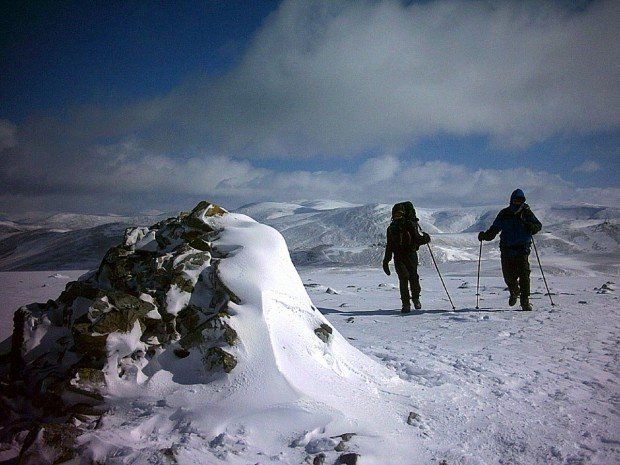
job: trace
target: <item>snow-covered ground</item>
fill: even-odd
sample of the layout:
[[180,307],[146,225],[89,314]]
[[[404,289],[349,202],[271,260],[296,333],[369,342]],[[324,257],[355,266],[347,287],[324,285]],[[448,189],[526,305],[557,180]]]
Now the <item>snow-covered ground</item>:
[[536,308],[532,313],[515,311],[508,307],[504,283],[499,277],[482,277],[480,309],[476,311],[476,275],[457,276],[448,272],[446,283],[458,311],[453,312],[440,281],[432,269],[424,269],[422,277],[422,311],[402,316],[397,310],[400,305],[396,283],[375,270],[316,270],[302,270],[302,276],[312,299],[334,326],[358,348],[395,371],[402,378],[412,384],[412,394],[421,416],[422,460],[412,459],[411,463],[479,464],[591,464],[610,465],[620,463],[620,308],[616,286],[617,278],[553,277],[550,282],[556,307],[552,307],[539,274],[534,270],[532,302]]
[[[426,247],[420,251],[423,310],[401,315],[396,275],[385,276],[379,266],[390,206],[319,202],[251,204],[238,210],[279,230],[297,264],[298,279],[277,233],[240,215],[231,215],[213,243],[221,279],[244,303],[230,303],[232,324],[239,334],[242,346],[232,349],[240,363],[232,374],[206,381],[194,356],[179,361],[165,352],[147,368],[136,365],[134,384],[125,380],[109,384],[111,412],[105,416],[99,428],[83,436],[91,455],[109,464],[166,464],[171,456],[180,464],[308,464],[325,453],[325,465],[333,465],[343,452],[361,453],[358,464],[465,465],[614,465],[620,463],[620,272],[618,208],[597,206],[548,206],[534,209],[545,226],[536,239],[555,306],[551,306],[534,253],[531,257],[533,313],[508,308],[496,241],[483,246],[479,310],[476,306],[477,231],[488,228],[499,208],[480,207],[455,210],[418,208],[422,227],[432,235],[431,245],[457,311],[452,310]],[[48,271],[0,271],[0,345],[3,353],[10,343],[13,312],[21,305],[57,298],[66,285],[88,270],[71,269],[71,264],[97,266],[108,244],[117,244],[132,218],[67,216],[33,217],[7,219],[0,227],[3,243],[1,269],[52,269]],[[324,320],[336,329],[329,343],[322,342],[312,330]],[[138,336],[116,337],[119,351],[138,343]],[[0,463],[15,456],[15,446],[0,446]],[[205,282],[211,273],[205,261]]]
[[[333,464],[340,452],[333,451],[341,439],[329,437],[348,432],[362,433],[345,443],[348,451],[362,453],[359,464],[436,464],[461,465],[520,464],[612,465],[620,462],[620,311],[617,276],[572,277],[548,276],[556,307],[552,307],[533,261],[532,299],[535,309],[531,314],[510,309],[496,262],[483,262],[480,309],[476,311],[476,279],[473,264],[443,264],[441,269],[457,310],[453,313],[434,268],[421,267],[423,311],[401,315],[396,278],[373,268],[302,268],[298,270],[310,298],[334,327],[355,347],[403,380],[403,386],[350,387],[358,405],[348,410],[368,413],[366,420],[376,424],[373,432],[354,430],[360,423],[349,424],[351,431],[325,427],[329,421],[311,427],[320,408],[310,402],[303,408],[275,409],[269,413],[227,412],[229,424],[200,429],[210,421],[188,416],[188,404],[201,398],[200,392],[184,392],[182,402],[172,394],[163,402],[137,398],[125,405],[117,424],[102,432],[102,443],[115,427],[130,433],[127,442],[142,441],[161,445],[162,451],[170,446],[171,438],[181,439],[203,454],[186,457],[178,463],[229,464],[296,464],[323,451],[327,464]],[[74,279],[82,272],[0,272],[2,337],[6,337],[15,305],[57,297],[69,278]],[[386,401],[385,406],[365,405],[359,394],[367,387],[375,393],[368,402]],[[136,463],[167,463],[163,455]],[[323,397],[336,387],[325,383]],[[121,453],[118,459],[107,463],[124,463]],[[224,431],[209,436],[206,431]]]

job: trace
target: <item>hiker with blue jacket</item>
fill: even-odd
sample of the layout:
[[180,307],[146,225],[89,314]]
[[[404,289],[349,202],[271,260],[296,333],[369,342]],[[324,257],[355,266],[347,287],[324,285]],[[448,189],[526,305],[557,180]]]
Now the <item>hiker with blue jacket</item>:
[[402,202],[394,205],[392,209],[392,219],[387,231],[387,238],[383,264],[383,269],[386,274],[390,275],[389,263],[393,257],[396,272],[398,276],[401,301],[403,314],[410,312],[412,301],[415,309],[421,309],[420,296],[421,291],[417,269],[418,263],[417,251],[420,245],[430,242],[430,236],[426,233],[421,233],[413,204],[409,202]]
[[509,305],[514,306],[519,298],[522,310],[531,311],[533,307],[529,301],[530,291],[530,272],[529,255],[531,250],[532,236],[541,230],[542,225],[525,202],[525,195],[521,189],[517,189],[511,194],[509,206],[500,211],[489,230],[478,233],[478,241],[492,241],[500,232],[500,252],[503,277],[510,293]]

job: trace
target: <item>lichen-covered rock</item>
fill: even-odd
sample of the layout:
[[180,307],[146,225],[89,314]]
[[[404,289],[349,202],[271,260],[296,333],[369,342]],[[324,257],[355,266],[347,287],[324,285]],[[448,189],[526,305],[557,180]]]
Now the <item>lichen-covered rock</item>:
[[219,347],[214,347],[209,349],[203,359],[204,366],[210,371],[222,371],[229,373],[236,367],[237,362],[234,356]]
[[235,344],[238,336],[236,331],[226,322],[227,314],[223,313],[219,313],[211,316],[205,321],[192,327],[188,327],[188,331],[179,341],[182,346],[189,349],[195,347],[208,347],[223,340],[231,347]]
[[229,302],[239,302],[217,275],[212,258],[211,241],[216,227],[210,222],[214,217],[227,213],[221,207],[202,201],[192,211],[147,227],[128,228],[120,244],[108,250],[97,270],[69,284],[57,299],[24,307],[15,313],[11,352],[0,360],[11,374],[1,400],[12,391],[13,399],[5,405],[31,404],[40,417],[41,428],[31,431],[22,449],[20,463],[55,463],[73,458],[73,440],[83,428],[92,428],[105,409],[97,409],[104,401],[103,393],[110,378],[116,376],[121,380],[135,379],[150,360],[170,348],[179,359],[189,356],[194,348],[198,349],[206,370],[230,373],[238,363],[235,357],[221,346],[235,346],[238,336],[226,310]]
[[328,325],[324,323],[320,325],[320,327],[315,329],[314,331],[317,336],[320,339],[325,343],[328,343],[330,337],[333,331],[333,329]]

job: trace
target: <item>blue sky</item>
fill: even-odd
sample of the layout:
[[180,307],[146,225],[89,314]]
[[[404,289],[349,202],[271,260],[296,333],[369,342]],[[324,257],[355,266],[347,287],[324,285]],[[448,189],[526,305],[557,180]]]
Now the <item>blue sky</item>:
[[422,206],[502,204],[514,187],[522,187],[532,202],[600,202],[617,204],[620,197],[620,47],[618,2],[436,0],[422,2],[380,1],[219,1],[171,2],[2,2],[0,102],[0,212],[35,210],[126,213],[147,210],[187,209],[203,198],[230,208],[261,200],[292,201],[329,198],[359,203],[392,202],[407,198]]

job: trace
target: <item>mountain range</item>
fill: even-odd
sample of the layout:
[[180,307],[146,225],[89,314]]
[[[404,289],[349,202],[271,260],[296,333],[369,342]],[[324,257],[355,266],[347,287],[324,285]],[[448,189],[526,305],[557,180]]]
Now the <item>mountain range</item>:
[[[383,254],[386,229],[390,221],[391,205],[383,204],[362,205],[336,201],[318,200],[298,203],[261,202],[246,205],[234,211],[276,228],[285,238],[294,263],[298,266],[379,266]],[[176,214],[158,213],[133,216],[65,214],[45,216],[41,214],[4,215],[0,221],[0,271],[89,269],[94,268],[107,249],[118,242],[127,227],[151,225]],[[543,225],[543,231],[535,237],[537,249],[551,274],[618,274],[620,270],[619,229],[620,209],[611,205],[565,205],[531,206]],[[432,236],[431,249],[438,263],[451,262],[465,266],[478,259],[479,248],[476,233],[488,228],[502,205],[459,208],[416,208],[421,228]],[[500,256],[496,243],[484,243],[483,259],[494,262]],[[420,251],[421,266],[432,266],[432,259],[426,248]]]

